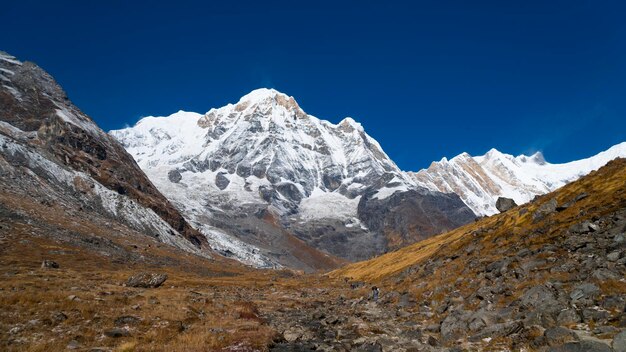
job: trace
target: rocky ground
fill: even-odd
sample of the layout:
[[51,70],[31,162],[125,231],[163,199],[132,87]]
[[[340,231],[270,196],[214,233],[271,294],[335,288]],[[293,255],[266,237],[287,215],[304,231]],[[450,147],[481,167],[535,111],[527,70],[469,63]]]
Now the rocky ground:
[[[528,204],[366,262],[356,263],[328,274],[304,275],[289,271],[255,270],[220,258],[203,258],[162,243],[156,239],[102,219],[93,222],[81,215],[41,215],[61,208],[4,197],[0,212],[0,308],[0,349],[10,351],[51,351],[62,350],[95,351],[438,351],[626,351],[626,160],[619,160],[556,193],[543,196]],[[370,298],[372,284],[382,289],[378,302]]]
[[581,351],[623,351],[626,326],[626,160],[617,160],[595,173],[554,193],[538,198],[528,205],[510,209],[506,213],[483,220],[439,237],[367,262],[354,264],[333,274],[337,277],[351,277],[374,281],[380,286],[402,293],[391,293],[410,303],[409,315],[423,333],[428,332],[443,346],[453,349]]

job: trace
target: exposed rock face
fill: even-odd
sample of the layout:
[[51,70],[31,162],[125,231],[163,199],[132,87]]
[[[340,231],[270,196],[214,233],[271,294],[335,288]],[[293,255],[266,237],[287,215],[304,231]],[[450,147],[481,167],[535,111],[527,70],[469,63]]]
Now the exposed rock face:
[[[331,276],[370,281],[387,290],[407,290],[418,302],[419,309],[412,310],[409,315],[423,324],[435,324],[433,328],[428,327],[445,347],[464,346],[470,350],[610,351],[611,339],[615,347],[623,337],[619,335],[626,322],[623,278],[626,274],[626,242],[623,237],[626,230],[626,159],[617,159],[595,172],[546,196],[540,197],[516,211],[510,211],[483,219],[440,236],[361,263],[356,263],[333,272]],[[563,211],[556,210],[561,203],[570,203]],[[585,190],[586,197],[578,196]]]
[[517,206],[517,205],[513,199],[504,197],[498,197],[497,201],[496,202],[496,207],[499,212],[505,212]]
[[[436,192],[428,192],[417,186],[384,152],[379,144],[365,132],[362,126],[349,117],[336,125],[306,114],[292,97],[270,89],[258,89],[241,98],[238,103],[211,110],[204,115],[182,111],[167,117],[147,117],[138,122],[134,127],[110,132],[136,159],[138,163],[159,189],[208,236],[214,248],[231,252],[234,258],[256,265],[293,265],[293,256],[283,254],[277,257],[276,252],[285,253],[285,248],[277,247],[285,233],[296,236],[310,246],[349,260],[363,259],[469,221],[475,218],[462,202],[449,201],[450,196]],[[370,216],[359,212],[359,203],[365,195],[382,200],[394,195],[393,201],[369,201],[362,208],[368,213],[384,212],[391,222],[379,221],[371,228],[362,221]],[[167,170],[177,169],[183,178],[174,184],[163,177]],[[403,213],[395,216],[386,210],[387,202],[393,203],[394,209]],[[268,225],[259,226],[260,221],[273,221]],[[401,216],[412,220],[400,221]],[[248,247],[240,247],[243,241]]]
[[523,204],[531,200],[536,196],[550,192],[599,168],[617,157],[626,157],[626,141],[607,150],[589,158],[562,164],[553,164],[546,162],[542,154],[538,153],[531,156],[521,155],[516,157],[493,149],[481,156],[472,156],[467,153],[463,153],[449,160],[445,158],[438,162],[434,162],[427,168],[415,173],[408,173],[419,185],[435,191],[458,194],[465,203],[478,215],[492,215],[498,213],[495,200],[501,197],[511,198],[518,204]]
[[386,198],[381,199],[368,195],[362,197],[358,206],[358,218],[371,230],[383,233],[387,243],[386,248],[394,250],[403,246],[455,228],[467,223],[474,219],[475,215],[464,204],[456,194],[445,194],[423,191],[412,190],[405,192],[398,192]]
[[[126,222],[138,230],[157,236],[163,235],[162,240],[191,246],[198,250],[209,250],[205,237],[189,226],[183,217],[151,183],[131,157],[117,141],[97,127],[95,123],[70,102],[65,93],[53,78],[36,65],[29,62],[22,63],[6,53],[0,52],[0,71],[2,84],[0,88],[0,136],[3,178],[28,168],[33,172],[19,179],[26,184],[30,178],[39,180],[34,182],[45,183],[59,190],[64,189],[63,197],[93,197],[92,201],[77,201],[77,205],[84,203],[90,207],[111,207],[115,202],[134,203],[129,209],[111,208],[103,212],[123,219],[122,213],[127,215]],[[157,222],[148,214],[152,212],[162,219]]]
[[130,277],[129,277],[126,283],[127,287],[155,288],[161,286],[168,278],[167,274],[151,273],[139,273]]

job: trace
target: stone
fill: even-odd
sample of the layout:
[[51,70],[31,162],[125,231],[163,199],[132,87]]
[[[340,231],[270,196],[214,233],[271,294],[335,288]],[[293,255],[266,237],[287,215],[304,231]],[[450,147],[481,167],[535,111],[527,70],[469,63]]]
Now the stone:
[[570,308],[563,310],[558,314],[557,319],[557,324],[562,325],[567,325],[576,324],[581,322],[581,318],[579,314],[573,308]]
[[361,352],[382,352],[383,350],[382,346],[381,344],[377,342],[372,342],[374,343],[366,343],[361,345],[356,348],[356,351]]
[[53,322],[58,324],[68,319],[67,315],[62,312],[53,312],[50,317]]
[[80,348],[80,343],[76,340],[72,340],[67,344],[66,348],[69,350],[75,350]]
[[415,302],[413,298],[411,297],[409,293],[404,293],[400,295],[397,306],[401,308],[409,308],[414,306]]
[[168,179],[173,183],[178,183],[182,180],[182,176],[180,172],[178,170],[174,169],[175,170],[170,170],[168,173]]
[[585,192],[579,194],[574,198],[574,202],[577,202],[586,198],[590,195],[589,194]]
[[167,274],[149,273],[139,273],[132,276],[126,281],[126,286],[130,287],[151,288],[156,288],[162,285],[168,278]]
[[114,324],[117,326],[131,325],[135,325],[139,323],[141,320],[141,318],[134,316],[120,316],[114,320]]
[[304,333],[302,328],[298,327],[292,327],[283,332],[283,338],[288,342],[294,342],[300,338],[302,337],[303,333]]
[[622,278],[621,275],[606,268],[598,268],[592,273],[592,277],[600,281],[611,280],[617,280]]
[[598,286],[592,283],[584,283],[577,286],[570,294],[570,298],[575,301],[588,298],[592,299],[596,297],[600,292],[600,290]]
[[612,343],[612,347],[615,352],[626,352],[626,330],[625,330],[614,336]]
[[468,312],[460,311],[451,311],[448,315],[442,322],[440,328],[442,338],[447,341],[454,340],[461,337],[466,335],[466,334],[469,329],[468,322],[470,315]]
[[56,269],[60,267],[58,263],[54,261],[50,260],[43,260],[41,267],[43,269]]
[[104,331],[105,336],[112,338],[128,337],[130,334],[128,330],[123,328],[113,328]]
[[576,342],[570,342],[560,346],[552,347],[547,351],[551,352],[612,352],[612,349],[608,345],[601,342],[594,341],[588,340]]
[[513,199],[504,197],[499,197],[496,202],[496,206],[497,210],[503,213],[517,206],[517,205]]
[[556,199],[552,198],[552,199],[547,202],[546,202],[539,207],[533,214],[533,220],[536,222],[541,220],[547,216],[555,212],[558,204],[557,203]]
[[554,327],[547,329],[544,333],[545,340],[549,346],[559,346],[569,342],[574,342],[579,340],[578,336],[574,332],[569,329],[562,327]]
[[229,185],[230,181],[225,175],[227,173],[223,172],[221,172],[217,174],[215,178],[215,185],[221,190],[223,190]]
[[547,287],[542,285],[538,285],[526,290],[520,298],[520,302],[522,306],[541,309],[544,308],[553,308],[557,303],[554,293]]
[[519,321],[509,321],[509,322],[494,324],[489,326],[484,329],[479,333],[474,335],[469,338],[470,341],[478,341],[484,338],[491,338],[504,337],[520,332],[523,328],[523,324]]
[[613,251],[607,255],[607,260],[613,262],[614,262],[620,259],[621,254],[620,251]]
[[435,347],[439,346],[439,341],[434,337],[430,335],[429,335],[427,339],[427,344],[433,347]]
[[570,226],[569,230],[573,233],[583,234],[591,232],[594,232],[599,230],[599,226],[589,221],[583,221],[583,222]]

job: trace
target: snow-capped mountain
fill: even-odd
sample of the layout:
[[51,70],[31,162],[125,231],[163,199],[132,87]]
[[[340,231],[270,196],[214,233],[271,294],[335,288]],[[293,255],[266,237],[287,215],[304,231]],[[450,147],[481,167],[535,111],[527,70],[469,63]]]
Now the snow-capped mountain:
[[235,104],[212,110],[203,115],[181,111],[167,117],[145,117],[132,128],[111,132],[135,158],[142,169],[168,176],[174,184],[186,181],[186,176],[199,175],[208,181],[209,186],[241,200],[268,201],[280,215],[296,212],[303,198],[324,198],[335,191],[349,199],[357,198],[385,175],[387,181],[399,189],[415,185],[382,150],[379,144],[365,133],[361,125],[348,117],[336,125],[304,113],[293,98],[271,89],[258,89],[244,96]]
[[275,245],[269,245],[268,236],[276,241],[276,236],[257,229],[273,222],[280,231],[286,230],[316,247],[348,259],[365,258],[389,249],[389,240],[385,235],[381,224],[367,224],[370,218],[358,213],[358,209],[372,209],[358,204],[389,199],[394,193],[415,192],[415,197],[430,196],[445,198],[445,202],[429,202],[419,214],[422,220],[432,214],[443,214],[438,222],[418,235],[429,235],[471,220],[474,216],[459,199],[421,188],[386,155],[379,144],[365,132],[362,126],[349,117],[336,124],[306,114],[292,97],[271,89],[258,89],[242,97],[238,102],[200,114],[180,111],[167,117],[145,117],[133,127],[109,132],[132,154],[139,165],[153,182],[182,212],[186,217],[206,234],[220,232],[220,241],[215,241],[215,246],[226,246],[236,251],[232,241],[243,241],[259,249],[269,261],[281,262]]
[[540,152],[530,156],[523,155],[517,156],[502,153],[493,148],[484,155],[473,157],[465,152],[449,160],[445,158],[438,162],[433,162],[428,169],[423,169],[416,173],[407,173],[418,184],[429,189],[444,192],[455,192],[476,214],[485,215],[491,215],[498,212],[495,206],[497,198],[502,196],[514,199],[518,205],[528,202],[536,196],[550,192],[591,172],[603,166],[609,161],[619,157],[626,157],[626,141],[607,150],[589,158],[561,164],[554,164],[548,163]]

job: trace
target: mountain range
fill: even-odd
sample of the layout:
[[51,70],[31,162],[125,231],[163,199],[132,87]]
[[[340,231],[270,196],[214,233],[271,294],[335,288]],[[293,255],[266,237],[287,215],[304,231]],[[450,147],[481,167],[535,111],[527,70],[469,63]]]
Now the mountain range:
[[294,236],[311,247],[349,261],[366,259],[472,221],[475,217],[497,213],[495,206],[498,197],[509,197],[521,204],[566,184],[619,156],[626,156],[626,142],[590,158],[565,164],[549,164],[541,154],[514,157],[492,149],[483,156],[473,157],[464,153],[449,160],[445,158],[418,172],[403,172],[358,122],[348,117],[336,124],[305,113],[294,98],[273,89],[261,88],[243,96],[238,102],[210,110],[204,114],[180,111],[169,116],[142,118],[135,126],[109,132],[123,145],[154,184],[209,241],[212,247],[223,254],[258,267],[288,266],[310,269],[311,262],[292,256],[294,247],[285,246],[285,237]]
[[305,113],[293,98],[272,89],[258,89],[241,98],[238,102],[202,114],[179,112],[167,117],[145,117],[133,127],[110,132],[129,152],[152,181],[198,229],[206,235],[214,248],[250,264],[300,266],[310,264],[292,256],[289,248],[284,247],[284,236],[295,236],[310,246],[346,260],[364,259],[472,221],[475,216],[457,195],[432,191],[419,186],[390,159],[379,144],[367,134],[362,126],[349,117],[335,125]]
[[[418,172],[403,172],[359,123],[349,117],[335,124],[305,113],[294,98],[272,89],[258,89],[242,97],[238,102],[200,114],[180,111],[167,117],[145,117],[132,127],[106,133],[70,102],[62,88],[46,73],[34,64],[21,62],[4,52],[1,57],[2,105],[1,126],[5,172],[18,180],[5,186],[14,190],[21,186],[29,197],[40,198],[121,221],[133,229],[196,254],[211,257],[217,254],[260,268],[292,268],[310,271],[333,268],[347,261],[363,260],[452,229],[472,221],[478,216],[496,214],[495,203],[498,197],[509,197],[521,204],[570,182],[620,156],[626,156],[626,142],[592,157],[564,164],[550,164],[539,154],[513,157],[493,149],[483,156],[471,157],[467,152],[449,160],[445,158]],[[45,195],[28,190],[32,183],[47,184]],[[33,171],[18,177],[24,165]]]
[[434,162],[426,169],[408,173],[417,184],[432,190],[457,193],[469,208],[478,215],[492,215],[498,212],[495,206],[498,197],[512,198],[518,204],[526,203],[536,196],[551,192],[599,168],[617,157],[626,157],[626,141],[612,147],[594,156],[579,160],[561,164],[552,164],[546,161],[542,153],[538,152],[530,156],[523,155],[515,156],[502,153],[495,149],[491,149],[485,155],[473,157],[467,153],[463,153],[449,160],[445,158],[438,162]]
[[[492,150],[479,158],[464,154],[415,173],[401,171],[359,124],[348,118],[335,125],[304,113],[294,99],[269,88],[254,91],[236,103],[201,114],[180,112],[168,117],[145,117],[136,126],[107,134],[73,104],[53,78],[36,65],[0,51],[0,264],[3,274],[0,284],[0,345],[2,350],[275,351],[450,351],[467,350],[626,351],[626,162],[623,143],[588,159],[562,164],[548,164],[541,154],[514,157]],[[502,195],[524,204],[495,215],[493,203]]]

